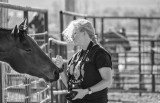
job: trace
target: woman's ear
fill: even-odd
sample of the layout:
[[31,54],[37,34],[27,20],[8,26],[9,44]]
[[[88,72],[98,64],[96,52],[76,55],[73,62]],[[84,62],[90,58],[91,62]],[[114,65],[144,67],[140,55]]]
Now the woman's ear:
[[86,31],[83,31],[83,33],[85,36],[88,35]]
[[84,33],[83,33],[85,37],[90,38],[87,32],[85,30]]

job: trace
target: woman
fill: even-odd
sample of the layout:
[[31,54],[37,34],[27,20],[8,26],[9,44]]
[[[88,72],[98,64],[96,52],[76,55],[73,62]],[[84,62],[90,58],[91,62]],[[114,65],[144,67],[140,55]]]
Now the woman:
[[111,57],[109,53],[100,46],[98,44],[96,38],[95,31],[92,25],[88,20],[83,19],[79,19],[71,22],[68,26],[64,31],[63,34],[66,39],[73,41],[76,46],[80,46],[81,48],[82,49],[72,56],[68,63],[67,70],[63,68],[63,62],[62,57],[58,55],[56,58],[55,64],[62,70],[66,70],[67,74],[64,71],[60,73],[63,83],[65,84],[69,91],[74,91],[77,93],[76,96],[71,99],[71,103],[107,103],[108,100],[107,95],[107,91],[110,86],[111,86],[112,82],[112,66]]

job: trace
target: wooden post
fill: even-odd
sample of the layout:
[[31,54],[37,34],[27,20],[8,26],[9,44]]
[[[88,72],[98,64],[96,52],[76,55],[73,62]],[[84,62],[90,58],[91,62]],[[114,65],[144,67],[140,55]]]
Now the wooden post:
[[[68,11],[75,12],[75,6],[76,0],[65,0],[65,11]],[[65,26],[69,24],[69,23],[72,19],[72,16],[66,16],[65,19],[66,23],[65,21]]]
[[[4,8],[1,8],[0,6],[0,27],[6,28],[8,25],[7,21],[8,15],[8,10]],[[8,0],[0,0],[0,2],[8,2]]]
[[5,81],[3,77],[4,77],[4,70],[3,65],[4,65],[1,61],[0,66],[0,103],[4,103],[4,91],[3,91],[5,87],[4,86],[4,81]]
[[[5,103],[4,98],[5,93],[4,92],[4,87],[5,89],[4,83],[5,85],[4,80],[5,82],[4,73],[5,69],[2,67],[4,64],[0,62],[0,103]],[[8,26],[7,23],[8,25],[7,20],[8,16],[8,12],[7,9],[1,8],[0,6],[0,27],[3,27],[4,28]],[[0,2],[8,2],[8,0],[0,0]]]

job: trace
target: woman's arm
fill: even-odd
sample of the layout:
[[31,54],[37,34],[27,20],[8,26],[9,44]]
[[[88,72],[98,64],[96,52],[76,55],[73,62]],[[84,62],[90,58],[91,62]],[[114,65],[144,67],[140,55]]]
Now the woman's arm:
[[97,92],[106,88],[107,88],[111,87],[113,79],[112,76],[113,75],[112,70],[110,67],[103,67],[99,69],[100,74],[102,78],[102,80],[93,86],[91,87],[90,88],[93,93],[96,92]]
[[68,85],[67,84],[68,78],[65,71],[64,70],[61,74],[60,72],[60,76],[65,86],[68,88]]
[[56,59],[52,58],[52,60],[59,69],[60,69],[60,68],[64,71],[60,73],[60,76],[65,86],[68,87],[67,83],[68,79],[68,78],[65,71],[66,70],[63,65],[64,64],[62,56],[58,55],[57,54]]
[[[112,69],[109,67],[103,67],[99,69],[100,74],[102,78],[102,80],[96,84],[90,87],[90,88],[92,92],[92,93],[100,91],[106,88],[109,88],[112,84],[112,80],[113,82],[112,77]],[[74,100],[79,98],[80,100],[82,98],[89,93],[88,87],[87,89],[78,89],[73,91],[77,91],[80,93],[78,94],[77,94],[75,98],[71,99]]]

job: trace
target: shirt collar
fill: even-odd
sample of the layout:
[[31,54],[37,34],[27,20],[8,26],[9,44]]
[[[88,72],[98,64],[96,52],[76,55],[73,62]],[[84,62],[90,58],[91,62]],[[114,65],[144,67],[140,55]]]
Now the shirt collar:
[[86,50],[90,50],[93,46],[94,44],[91,40]]

